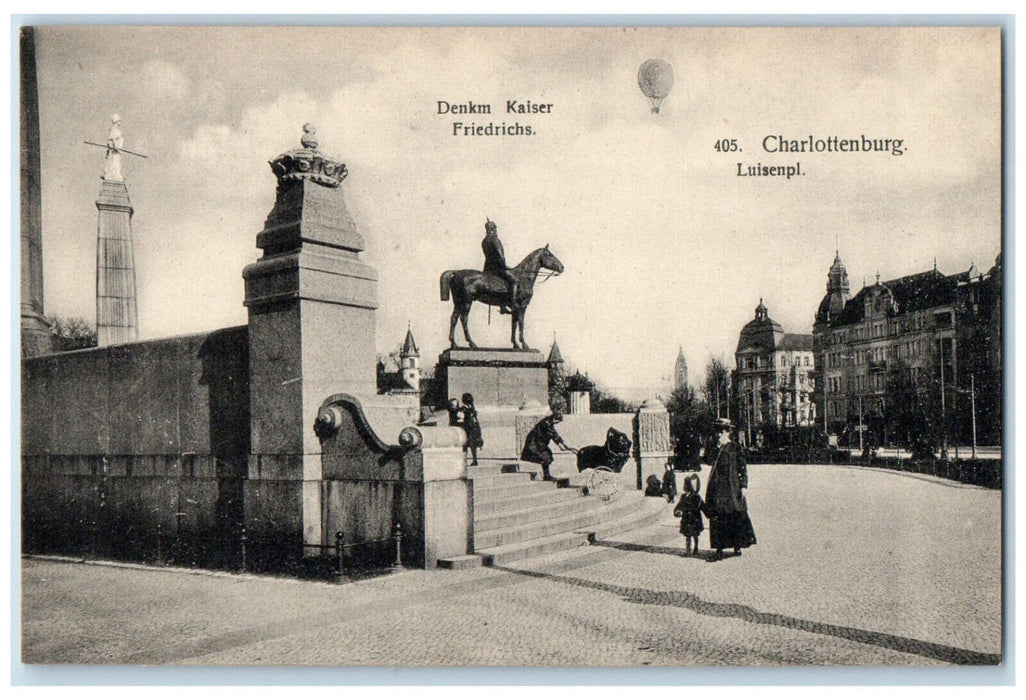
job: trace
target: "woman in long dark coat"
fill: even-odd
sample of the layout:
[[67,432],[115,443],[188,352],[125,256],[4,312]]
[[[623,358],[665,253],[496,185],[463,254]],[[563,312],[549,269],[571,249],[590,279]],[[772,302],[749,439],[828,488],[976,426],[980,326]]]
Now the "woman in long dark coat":
[[540,420],[531,430],[526,437],[523,449],[520,457],[522,461],[538,464],[542,466],[543,480],[553,480],[550,471],[550,466],[554,459],[553,451],[549,448],[549,442],[554,442],[565,450],[570,449],[565,443],[555,428],[555,424],[563,420],[562,413],[554,410],[552,414]]
[[714,424],[719,432],[719,447],[708,478],[704,511],[709,521],[710,547],[716,550],[716,558],[722,558],[724,549],[733,548],[735,555],[741,555],[741,549],[756,544],[756,537],[747,510],[747,503],[740,489],[747,488],[747,472],[745,462],[738,446],[730,437],[731,423],[724,419],[718,419]]

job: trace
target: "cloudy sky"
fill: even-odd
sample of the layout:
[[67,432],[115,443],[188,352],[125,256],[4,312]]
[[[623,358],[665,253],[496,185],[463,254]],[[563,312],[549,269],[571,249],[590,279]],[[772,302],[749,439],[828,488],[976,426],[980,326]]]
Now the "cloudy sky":
[[[369,247],[363,257],[380,271],[377,349],[385,353],[401,341],[409,321],[428,361],[445,348],[450,306],[438,299],[438,276],[447,268],[480,267],[484,217],[496,221],[511,264],[548,242],[568,271],[539,288],[527,316],[527,342],[547,350],[555,334],[566,357],[605,386],[633,396],[665,389],[680,344],[696,378],[710,356],[732,357],[738,334],[761,298],[788,332],[809,332],[837,245],[854,286],[938,267],[944,273],[991,265],[1000,248],[1000,39],[997,29],[484,29],[43,27],[37,33],[42,153],[45,300],[47,313],[94,318],[96,209],[104,152],[82,141],[104,141],[112,111],[121,114],[125,148],[149,155],[146,161],[125,156],[124,170],[133,205],[141,337],[150,338],[246,323],[241,269],[259,256],[254,241],[274,201],[274,180],[266,161],[298,145],[302,123],[315,123],[323,151],[347,163],[346,202]],[[903,138],[905,154],[770,154],[761,149],[764,136]],[[637,67],[648,58],[662,58],[674,69],[675,85],[656,115],[637,87]],[[470,325],[479,345],[504,345],[508,336],[508,319],[475,307]],[[531,137],[452,136],[452,122],[530,124]],[[737,164],[789,165],[797,160],[804,174],[793,178],[737,177]],[[438,115],[437,101],[491,103],[492,115]],[[550,114],[506,115],[510,99],[553,104]],[[716,152],[718,139],[737,139],[741,153]]]

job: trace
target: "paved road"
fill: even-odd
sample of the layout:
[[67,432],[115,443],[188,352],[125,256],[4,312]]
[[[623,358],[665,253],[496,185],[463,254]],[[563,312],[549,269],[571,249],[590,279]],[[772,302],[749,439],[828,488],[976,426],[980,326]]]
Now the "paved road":
[[682,540],[670,513],[659,524],[569,552],[523,561],[504,568],[445,571],[410,570],[345,585],[278,578],[97,565],[32,558],[23,559],[23,659],[29,663],[174,664],[461,665],[928,665],[997,663],[1001,650],[1001,493],[918,475],[849,467],[756,465],[751,468],[748,502],[760,543],[740,556],[719,562],[681,556]]

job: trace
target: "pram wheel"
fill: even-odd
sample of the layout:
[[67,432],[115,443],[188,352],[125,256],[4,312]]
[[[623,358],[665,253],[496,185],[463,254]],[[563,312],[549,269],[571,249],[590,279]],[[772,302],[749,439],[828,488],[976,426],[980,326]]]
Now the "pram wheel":
[[619,476],[611,469],[607,467],[599,467],[594,469],[592,474],[588,481],[588,492],[602,498],[609,499],[619,491]]

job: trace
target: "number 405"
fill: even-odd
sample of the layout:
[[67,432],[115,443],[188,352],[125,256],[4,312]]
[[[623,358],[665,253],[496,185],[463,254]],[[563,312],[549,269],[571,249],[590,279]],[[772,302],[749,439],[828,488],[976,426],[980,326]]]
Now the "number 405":
[[733,152],[742,150],[738,147],[737,139],[720,139],[715,142],[715,150],[718,152]]

